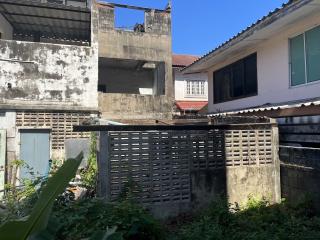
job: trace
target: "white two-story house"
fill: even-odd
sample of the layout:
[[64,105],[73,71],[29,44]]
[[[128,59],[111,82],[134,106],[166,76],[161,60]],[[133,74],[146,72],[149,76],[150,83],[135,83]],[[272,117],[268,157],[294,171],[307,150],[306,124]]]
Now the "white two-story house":
[[278,117],[312,115],[320,115],[320,58],[320,0],[292,0],[272,12],[224,43],[183,70],[183,74],[206,72],[208,76],[208,112],[212,114],[228,113],[233,114],[251,114]]
[[206,73],[200,73],[182,74],[181,70],[196,61],[200,57],[189,55],[179,55],[175,54],[172,58],[173,70],[173,74],[175,93],[175,103],[176,109],[177,114],[182,115],[192,115],[197,114],[201,111],[207,106],[208,94],[208,79]]

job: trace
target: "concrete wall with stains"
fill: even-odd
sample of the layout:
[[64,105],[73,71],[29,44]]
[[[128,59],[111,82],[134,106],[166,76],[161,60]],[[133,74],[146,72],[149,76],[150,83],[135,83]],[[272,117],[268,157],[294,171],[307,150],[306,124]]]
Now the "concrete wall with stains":
[[[137,95],[131,96],[127,94],[121,96],[114,94],[115,99],[122,98],[121,102],[126,102],[130,105],[131,99],[142,99],[138,101],[133,101],[135,109],[128,107],[125,112],[121,112],[119,107],[116,110],[114,106],[105,106],[105,104],[114,102],[109,96],[103,97],[100,95],[99,99],[104,103],[99,103],[102,110],[107,112],[102,112],[103,116],[115,118],[119,118],[124,117],[128,119],[135,119],[140,116],[141,119],[150,118],[157,118],[159,115],[164,116],[170,116],[174,99],[172,72],[172,58],[171,13],[164,11],[155,11],[151,9],[145,12],[145,32],[138,32],[116,29],[114,22],[114,8],[100,5],[99,10],[99,57],[114,59],[130,59],[148,62],[160,62],[164,63],[164,84],[157,86],[157,91],[161,96],[148,99],[148,107],[144,109],[145,115],[137,114],[145,105],[145,97]],[[161,113],[156,113],[159,97],[167,103],[161,109]],[[106,114],[111,112],[115,110],[112,115]],[[116,112],[122,113],[116,117]],[[152,110],[148,113],[147,109]]]
[[60,104],[62,110],[64,106],[73,106],[89,108],[97,108],[98,59],[94,56],[98,52],[93,48],[89,47],[73,46],[27,42],[0,40],[0,61],[1,65],[0,72],[0,104],[47,105],[49,109],[51,105]]
[[1,13],[0,14],[0,27],[1,39],[8,39],[8,40],[12,39],[13,35],[13,29],[10,23],[5,19]]
[[[91,37],[91,47],[46,43],[19,41],[12,40],[12,27],[0,16],[0,32],[4,33],[0,42],[0,129],[5,129],[7,133],[7,148],[6,163],[8,167],[12,161],[20,158],[20,129],[51,129],[51,147],[50,154],[52,158],[64,158],[64,140],[70,138],[80,138],[84,136],[72,132],[72,124],[78,124],[94,115],[98,109],[98,94],[97,90],[98,80],[98,31],[97,10],[94,4],[92,8]],[[7,168],[7,182],[11,179],[13,173]]]
[[103,93],[99,93],[99,109],[103,117],[112,120],[121,120],[130,119],[134,120],[161,119],[168,119],[172,118],[173,99],[163,96],[142,95],[136,94],[123,94],[109,93],[105,94]]
[[171,14],[165,11],[161,12],[152,10],[145,12],[145,31],[148,33],[171,35]]

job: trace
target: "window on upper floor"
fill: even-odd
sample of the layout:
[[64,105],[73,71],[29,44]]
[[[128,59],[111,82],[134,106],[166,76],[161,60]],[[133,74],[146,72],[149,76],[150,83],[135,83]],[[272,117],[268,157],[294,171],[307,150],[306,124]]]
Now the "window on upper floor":
[[320,80],[320,25],[302,34],[290,39],[290,62],[291,86],[296,86],[313,82]]
[[185,83],[185,96],[188,97],[206,97],[205,81],[201,80],[187,80]]
[[214,103],[220,103],[246,97],[252,96],[257,94],[257,57],[256,53],[255,53],[234,63],[223,68],[213,73],[214,89]]

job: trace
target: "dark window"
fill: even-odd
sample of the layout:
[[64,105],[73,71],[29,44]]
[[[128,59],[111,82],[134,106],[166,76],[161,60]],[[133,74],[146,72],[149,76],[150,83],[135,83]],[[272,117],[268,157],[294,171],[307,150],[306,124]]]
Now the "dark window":
[[106,85],[100,85],[99,83],[98,88],[98,92],[106,93]]
[[214,73],[214,103],[219,103],[229,101],[240,98],[251,96],[257,94],[257,57],[256,53],[255,53],[228,66],[215,72]]

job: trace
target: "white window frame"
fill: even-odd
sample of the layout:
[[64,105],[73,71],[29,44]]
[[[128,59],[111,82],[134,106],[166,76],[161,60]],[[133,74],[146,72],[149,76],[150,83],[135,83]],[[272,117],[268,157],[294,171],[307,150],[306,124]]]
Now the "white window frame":
[[[316,25],[318,26],[313,26],[307,29],[302,32],[300,32],[289,37],[288,42],[289,60],[289,88],[292,89],[310,85],[318,84],[320,81],[320,79],[315,81],[309,82],[307,81],[308,79],[307,65],[306,46],[306,35],[305,37],[306,32],[307,32],[318,27],[320,27],[320,25]],[[303,35],[304,41],[304,53],[305,71],[305,80],[303,84],[296,85],[292,85],[292,73],[291,50],[291,40],[299,36],[299,35]]]
[[202,98],[206,98],[207,96],[207,92],[206,81],[204,80],[185,80],[185,90],[184,88],[185,97]]

